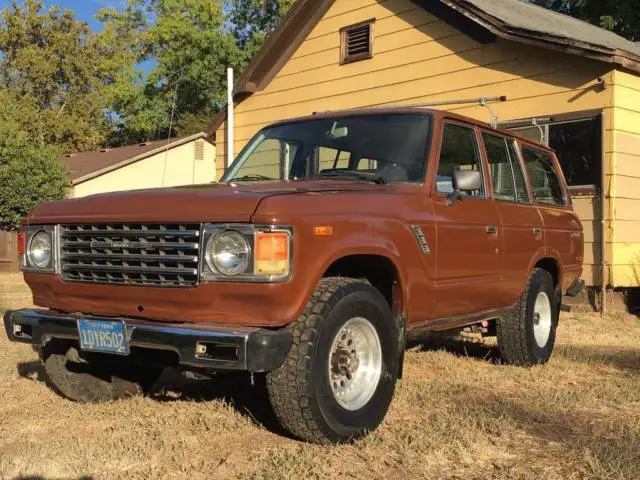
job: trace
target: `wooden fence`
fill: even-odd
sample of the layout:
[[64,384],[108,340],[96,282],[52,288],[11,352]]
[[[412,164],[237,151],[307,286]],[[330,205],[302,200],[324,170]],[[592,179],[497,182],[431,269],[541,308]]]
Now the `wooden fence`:
[[4,232],[0,231],[0,272],[15,272],[19,271],[19,260],[17,250],[17,234],[13,232]]

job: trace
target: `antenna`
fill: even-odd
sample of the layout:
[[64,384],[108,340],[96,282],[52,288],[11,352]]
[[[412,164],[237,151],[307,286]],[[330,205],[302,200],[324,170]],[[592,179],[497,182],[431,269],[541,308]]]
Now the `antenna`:
[[168,156],[169,148],[171,141],[171,134],[176,107],[178,94],[178,90],[180,83],[183,78],[182,73],[186,67],[186,65],[181,68],[179,73],[180,75],[176,81],[172,105],[170,120],[169,129],[167,137],[167,141],[165,151],[164,163],[163,168],[162,185],[164,188],[165,184],[166,175]]

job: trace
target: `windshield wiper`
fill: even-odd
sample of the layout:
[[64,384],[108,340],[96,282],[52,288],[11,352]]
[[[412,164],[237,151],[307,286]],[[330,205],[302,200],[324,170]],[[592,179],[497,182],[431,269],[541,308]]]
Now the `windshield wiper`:
[[384,178],[374,173],[368,172],[361,172],[349,170],[333,170],[319,173],[319,178],[346,178],[366,181],[371,182],[382,185],[387,183]]
[[272,181],[277,180],[277,179],[262,175],[256,174],[252,175],[246,175],[242,177],[232,178],[234,179],[229,180],[229,182],[243,182],[266,181]]

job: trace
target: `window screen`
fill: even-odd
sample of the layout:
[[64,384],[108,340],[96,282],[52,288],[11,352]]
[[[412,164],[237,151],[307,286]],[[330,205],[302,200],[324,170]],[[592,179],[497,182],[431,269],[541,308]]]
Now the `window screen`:
[[523,147],[523,154],[533,192],[536,203],[564,206],[564,201],[562,188],[560,180],[555,170],[552,157],[548,153],[528,147]]
[[[448,123],[444,125],[440,157],[437,176],[437,192],[445,194],[449,194],[454,192],[453,181],[453,173],[457,170],[477,170],[482,172],[481,164],[478,150],[475,132],[473,128],[455,124]],[[473,196],[484,197],[484,190],[473,193]]]

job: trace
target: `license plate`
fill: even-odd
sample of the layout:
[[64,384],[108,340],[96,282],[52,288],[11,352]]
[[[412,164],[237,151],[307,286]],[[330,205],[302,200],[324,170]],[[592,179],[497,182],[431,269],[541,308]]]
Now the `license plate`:
[[126,355],[130,354],[125,324],[121,321],[101,321],[85,319],[80,319],[78,322],[78,329],[80,341],[80,348],[85,351],[89,351],[122,355]]

